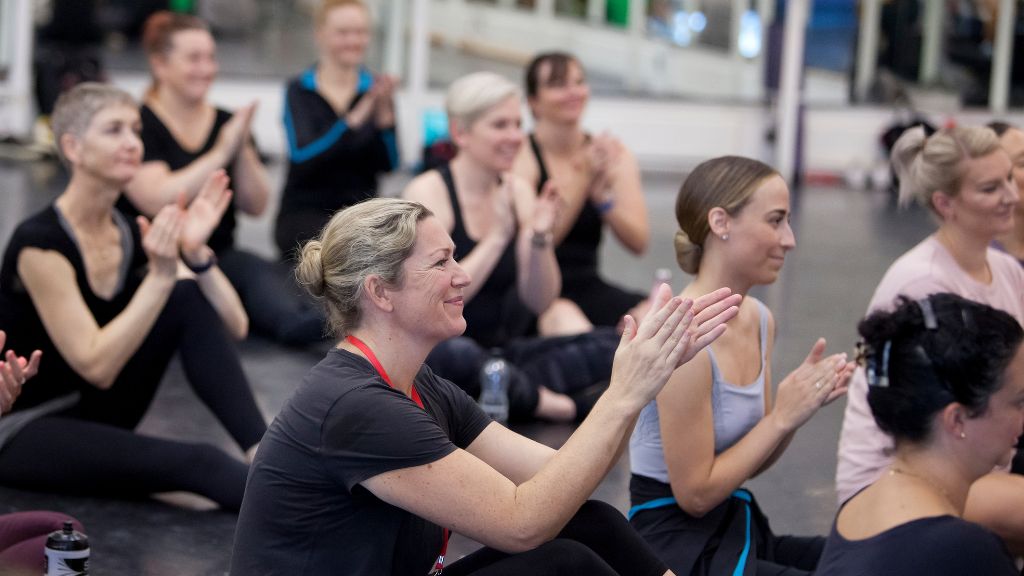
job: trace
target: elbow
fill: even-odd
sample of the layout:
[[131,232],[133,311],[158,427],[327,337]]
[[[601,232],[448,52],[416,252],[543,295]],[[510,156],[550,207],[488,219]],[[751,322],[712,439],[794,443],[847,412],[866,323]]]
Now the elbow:
[[91,385],[101,390],[107,390],[111,388],[116,379],[117,373],[110,367],[105,365],[101,362],[91,361],[93,362],[87,362],[75,371]]
[[249,320],[247,316],[243,311],[236,320],[227,324],[228,331],[233,340],[238,341],[242,341],[248,336],[249,326]]
[[649,236],[645,236],[636,240],[632,245],[628,247],[631,252],[636,256],[640,256],[644,255],[647,251],[649,244]]
[[677,490],[673,487],[673,494],[679,507],[690,516],[698,519],[703,517],[713,510],[719,504],[697,489]]
[[508,553],[516,554],[532,550],[552,540],[557,536],[558,530],[548,529],[535,525],[532,525],[528,522],[509,533],[497,547]]

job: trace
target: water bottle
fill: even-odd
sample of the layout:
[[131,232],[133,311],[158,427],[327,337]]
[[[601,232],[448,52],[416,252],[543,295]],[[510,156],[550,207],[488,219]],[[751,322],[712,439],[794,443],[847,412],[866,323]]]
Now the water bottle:
[[65,521],[62,530],[55,531],[49,534],[44,551],[45,555],[45,576],[87,576],[89,572],[89,561],[90,551],[87,537],[83,534],[74,530],[72,521]]
[[493,420],[502,424],[507,423],[509,408],[508,388],[509,380],[509,368],[504,360],[494,356],[484,364],[480,372],[481,384],[481,391],[479,399],[479,404],[484,413]]

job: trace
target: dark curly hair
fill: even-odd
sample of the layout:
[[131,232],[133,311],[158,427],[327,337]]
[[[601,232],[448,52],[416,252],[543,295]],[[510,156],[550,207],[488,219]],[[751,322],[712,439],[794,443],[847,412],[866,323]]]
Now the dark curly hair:
[[1015,319],[1007,313],[953,294],[941,293],[916,301],[901,296],[894,310],[873,313],[859,324],[858,330],[863,339],[869,378],[868,401],[878,427],[898,441],[924,442],[930,437],[934,415],[953,402],[965,406],[970,417],[978,417],[987,411],[989,399],[1003,384],[1003,374],[1024,339],[1024,331]]

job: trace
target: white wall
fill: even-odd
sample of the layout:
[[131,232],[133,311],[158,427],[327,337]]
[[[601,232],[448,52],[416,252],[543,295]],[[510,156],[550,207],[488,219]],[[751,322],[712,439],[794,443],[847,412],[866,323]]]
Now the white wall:
[[[759,105],[736,105],[622,98],[592,98],[583,124],[592,132],[608,131],[620,137],[637,156],[644,170],[686,170],[703,159],[723,154],[739,154],[772,161],[771,152],[764,140],[773,118],[770,111]],[[898,119],[897,113],[887,108],[857,107],[807,107],[804,120],[804,169],[816,172],[843,172],[852,168],[867,168],[882,158],[879,138],[885,127]],[[254,99],[260,102],[254,122],[253,133],[264,153],[283,158],[288,151],[282,125],[283,85],[265,82],[222,80],[216,83],[211,94],[212,101],[230,110]],[[431,91],[420,104],[411,102],[407,93],[398,93],[399,137],[404,164],[411,165],[419,160],[418,140],[423,126],[414,111],[421,108],[443,108],[443,93]],[[986,111],[961,111],[954,113],[940,111],[928,115],[938,127],[951,120],[968,123],[985,123],[992,119]],[[150,79],[143,75],[118,75],[113,81],[136,96],[141,96]],[[1004,117],[1009,121],[1024,125],[1024,114],[1018,113]]]

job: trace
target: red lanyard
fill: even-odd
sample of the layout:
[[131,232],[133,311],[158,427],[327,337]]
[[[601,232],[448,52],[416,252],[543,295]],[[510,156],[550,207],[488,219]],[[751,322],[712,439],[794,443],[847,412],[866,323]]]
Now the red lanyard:
[[[350,335],[346,337],[346,340],[362,352],[381,377],[390,387],[394,387],[387,373],[375,355],[369,347],[357,337]],[[445,556],[450,535],[448,528],[443,528],[443,543],[438,557],[433,568],[428,574],[440,576],[442,573]],[[423,402],[413,383],[411,390],[411,398],[421,409],[425,409]]]

